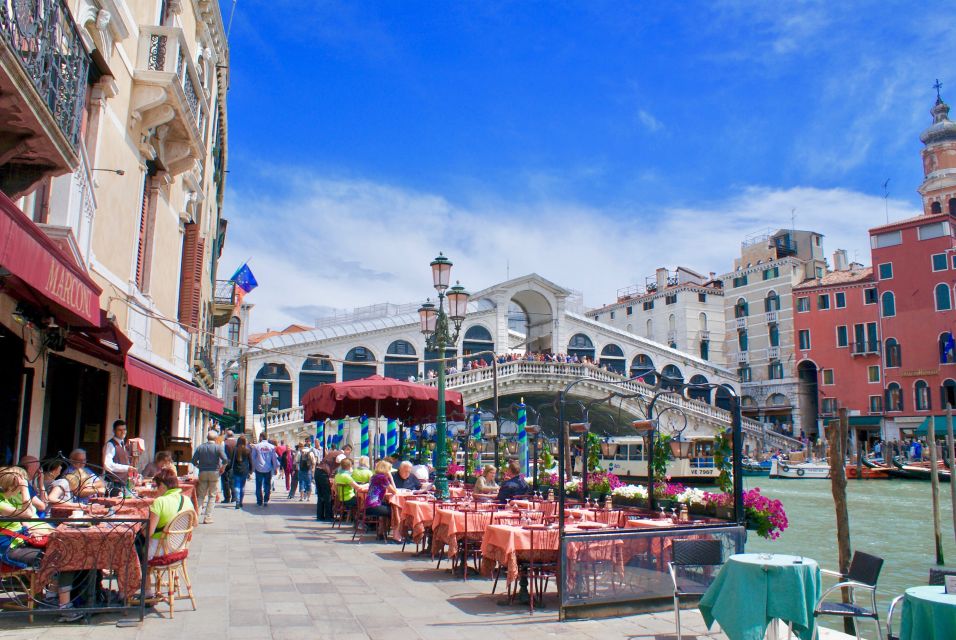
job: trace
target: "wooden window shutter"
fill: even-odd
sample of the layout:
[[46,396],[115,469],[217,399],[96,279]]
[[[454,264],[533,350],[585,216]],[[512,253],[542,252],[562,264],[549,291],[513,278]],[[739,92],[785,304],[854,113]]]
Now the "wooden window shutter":
[[205,242],[204,238],[200,237],[198,224],[190,223],[185,225],[185,232],[183,242],[179,305],[179,321],[192,333],[198,332],[202,303],[202,278]]

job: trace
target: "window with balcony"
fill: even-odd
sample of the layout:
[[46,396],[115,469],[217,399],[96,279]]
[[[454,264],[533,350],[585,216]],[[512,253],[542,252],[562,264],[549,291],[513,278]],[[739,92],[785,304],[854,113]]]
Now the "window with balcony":
[[880,367],[877,365],[872,365],[868,367],[867,371],[868,383],[876,383],[880,382]]
[[917,411],[927,411],[931,409],[930,393],[928,384],[923,380],[918,380],[914,385],[915,407]]
[[810,331],[809,329],[803,329],[798,332],[799,348],[802,350],[808,350],[811,348]]
[[956,360],[956,345],[952,332],[944,332],[938,336],[938,344],[939,362],[942,364],[953,364]]
[[810,302],[809,297],[797,297],[797,312],[810,312]]
[[934,296],[936,311],[950,311],[952,308],[952,293],[948,284],[941,283],[936,285],[934,292]]
[[746,330],[738,330],[738,341],[739,351],[744,352],[748,350],[748,338]]
[[843,292],[837,292],[834,294],[835,302],[835,308],[846,308],[846,294]]
[[882,396],[869,396],[869,412],[875,414],[882,413],[883,409],[883,400]]
[[783,379],[784,375],[782,363],[778,362],[771,362],[768,366],[768,377],[772,380],[776,380]]
[[739,379],[743,383],[752,382],[752,371],[749,365],[745,365],[740,367],[739,367],[737,371]]
[[834,385],[834,369],[822,369],[822,385]]
[[935,254],[931,256],[932,271],[940,271],[947,270],[948,264],[947,256],[944,252],[939,254]]
[[845,325],[841,325],[836,327],[837,337],[837,347],[848,347],[848,327]]
[[818,310],[830,310],[830,298],[829,294],[822,294],[818,296],[818,305],[817,303]]
[[734,308],[734,312],[735,318],[740,318],[749,316],[749,306],[746,300],[742,298],[737,300]]
[[881,299],[881,307],[882,317],[887,318],[896,316],[895,301],[894,292],[888,291],[882,294]]
[[901,366],[901,346],[895,338],[888,338],[885,342],[885,368],[895,368]]
[[878,265],[878,272],[880,280],[887,280],[893,278],[893,263],[883,263]]
[[864,305],[876,304],[878,299],[878,293],[876,287],[872,287],[863,289]]
[[903,411],[903,397],[901,388],[899,384],[894,381],[887,386],[885,393],[885,403],[887,411]]
[[746,274],[739,276],[733,278],[733,287],[737,288],[738,287],[746,286],[748,283],[748,278]]
[[773,347],[780,347],[779,324],[774,323],[774,324],[769,325],[769,331],[768,331],[770,346]]
[[780,311],[780,297],[775,291],[771,290],[765,299],[765,311],[767,312]]

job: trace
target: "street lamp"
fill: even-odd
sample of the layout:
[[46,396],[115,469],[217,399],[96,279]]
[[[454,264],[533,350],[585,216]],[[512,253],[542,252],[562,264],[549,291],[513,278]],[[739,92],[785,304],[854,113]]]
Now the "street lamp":
[[274,398],[278,396],[278,391],[275,394],[271,393],[271,387],[269,381],[263,381],[262,392],[259,400],[261,412],[263,415],[262,421],[264,430],[265,429],[268,416],[272,409]]
[[[448,488],[447,475],[448,460],[447,453],[447,426],[445,410],[445,362],[446,348],[455,345],[459,337],[461,326],[466,314],[469,294],[459,283],[449,288],[451,276],[452,262],[441,253],[430,263],[433,279],[433,285],[438,295],[438,306],[427,300],[419,310],[421,329],[426,338],[426,348],[441,354],[437,377],[438,401],[436,424],[436,447],[435,482],[436,496],[442,498],[446,496]],[[448,302],[447,313],[444,305],[446,298]]]

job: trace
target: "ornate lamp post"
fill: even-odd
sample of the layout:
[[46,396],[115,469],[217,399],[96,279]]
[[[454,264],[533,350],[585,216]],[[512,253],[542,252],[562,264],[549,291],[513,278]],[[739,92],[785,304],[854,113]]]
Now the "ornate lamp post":
[[273,401],[277,394],[271,393],[271,387],[269,381],[263,381],[262,392],[259,399],[260,407],[262,415],[262,420],[263,430],[267,431],[267,418],[272,409]]
[[[426,338],[426,348],[439,353],[442,359],[439,364],[437,377],[438,401],[436,424],[436,457],[435,472],[436,496],[442,498],[447,495],[448,485],[446,473],[448,465],[447,438],[447,426],[445,410],[445,359],[446,348],[455,345],[459,337],[461,326],[466,314],[469,295],[461,285],[457,284],[449,289],[452,262],[440,253],[437,258],[430,263],[433,277],[433,285],[438,295],[438,307],[427,300],[419,310],[421,329]],[[447,313],[444,305],[447,298],[448,304]]]

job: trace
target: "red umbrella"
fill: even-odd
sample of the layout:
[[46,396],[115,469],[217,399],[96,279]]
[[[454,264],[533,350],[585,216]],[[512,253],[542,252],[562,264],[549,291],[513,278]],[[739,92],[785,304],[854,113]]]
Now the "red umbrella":
[[[308,391],[303,398],[304,419],[308,422],[365,415],[398,419],[407,424],[430,422],[436,420],[438,392],[436,387],[373,375],[366,378],[347,382],[323,384]],[[446,416],[451,420],[462,420],[465,416],[462,393],[446,390],[445,395]]]

